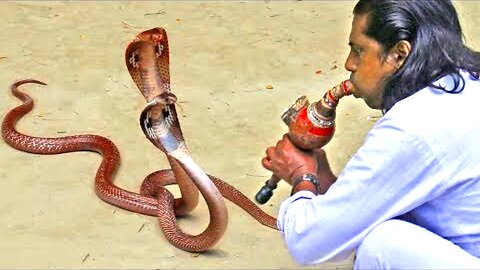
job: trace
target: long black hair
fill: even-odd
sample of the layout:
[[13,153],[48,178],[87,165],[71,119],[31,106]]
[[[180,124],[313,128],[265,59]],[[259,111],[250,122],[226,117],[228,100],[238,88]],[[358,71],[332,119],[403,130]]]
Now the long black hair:
[[[464,38],[456,10],[450,0],[360,0],[356,5],[353,12],[356,15],[367,15],[367,29],[364,33],[381,44],[385,53],[403,39],[412,43],[412,50],[400,69],[387,79],[383,101],[383,112],[387,111],[397,102],[428,86],[434,87],[450,93],[457,93],[463,91],[466,82],[460,74],[460,70],[464,70],[478,80],[480,69],[480,53],[468,48],[464,42]],[[443,86],[434,86],[433,82],[448,74],[453,75],[454,85],[453,89],[447,89]]]

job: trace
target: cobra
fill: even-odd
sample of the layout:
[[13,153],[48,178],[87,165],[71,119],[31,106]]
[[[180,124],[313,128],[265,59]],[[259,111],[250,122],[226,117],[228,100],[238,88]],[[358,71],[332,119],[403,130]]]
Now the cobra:
[[[184,139],[175,108],[176,97],[171,91],[170,86],[168,37],[165,30],[161,28],[154,28],[138,34],[128,45],[125,54],[126,65],[130,75],[147,102],[147,106],[140,115],[140,124],[144,133],[151,142],[166,154],[170,168],[152,173],[145,178],[138,193],[123,189],[114,183],[115,174],[119,167],[120,157],[118,149],[112,141],[99,135],[79,135],[53,138],[35,137],[20,133],[15,128],[17,121],[33,109],[34,104],[31,97],[19,90],[19,85],[31,83],[47,85],[40,81],[32,79],[18,81],[12,84],[11,91],[18,98],[23,101],[21,105],[9,111],[2,122],[2,135],[6,143],[19,150],[37,154],[59,154],[80,151],[95,151],[104,156],[95,176],[95,192],[99,198],[115,206],[141,214],[156,216],[168,241],[178,248],[191,252],[201,252],[212,248],[223,236],[227,228],[228,212],[223,198],[228,199],[243,209],[262,224],[276,230],[276,219],[267,214],[241,192],[221,179],[207,174],[193,161]],[[187,215],[196,208],[199,198],[199,193],[203,196],[209,209],[210,221],[205,230],[197,235],[191,235],[182,231],[176,222],[176,217]],[[174,184],[178,185],[182,197],[176,198],[165,186]]]

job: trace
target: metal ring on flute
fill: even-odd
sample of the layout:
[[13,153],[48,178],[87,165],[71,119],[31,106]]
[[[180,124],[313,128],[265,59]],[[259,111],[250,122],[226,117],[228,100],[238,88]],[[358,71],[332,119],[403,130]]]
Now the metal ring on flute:
[[314,108],[314,102],[307,107],[307,115],[310,120],[313,123],[319,126],[328,127],[334,126],[335,122],[334,120],[328,120],[324,119],[318,114]]

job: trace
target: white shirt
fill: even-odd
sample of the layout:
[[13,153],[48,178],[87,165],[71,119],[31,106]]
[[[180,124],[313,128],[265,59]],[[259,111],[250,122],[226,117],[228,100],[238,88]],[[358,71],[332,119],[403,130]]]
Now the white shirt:
[[[330,260],[344,259],[358,247],[364,237],[379,223],[409,212],[414,220],[409,220],[453,242],[475,256],[480,257],[480,81],[473,80],[468,73],[462,72],[466,88],[460,93],[452,94],[433,88],[428,87],[397,103],[379,120],[368,134],[364,143],[346,165],[341,174],[325,195],[314,196],[312,192],[304,191],[296,193],[281,204],[278,217],[277,226],[283,232],[286,244],[293,258],[300,264],[315,264]],[[434,83],[451,89],[453,85],[452,76],[446,76]]]

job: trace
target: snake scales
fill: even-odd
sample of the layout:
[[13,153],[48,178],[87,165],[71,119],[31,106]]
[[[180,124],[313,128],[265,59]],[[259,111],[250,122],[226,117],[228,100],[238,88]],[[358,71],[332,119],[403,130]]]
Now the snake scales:
[[[128,45],[125,54],[127,68],[133,80],[148,103],[140,117],[140,123],[149,140],[166,154],[171,168],[158,171],[147,176],[141,185],[139,194],[117,187],[113,182],[120,160],[119,151],[112,141],[104,137],[96,135],[79,135],[54,138],[34,137],[19,133],[15,128],[17,121],[34,108],[32,98],[18,89],[20,85],[27,83],[46,84],[40,81],[31,79],[18,81],[12,84],[11,92],[24,103],[8,112],[2,123],[2,135],[6,143],[19,150],[37,154],[58,154],[79,151],[95,151],[104,156],[95,176],[95,191],[98,197],[107,202],[118,207],[142,214],[157,216],[161,227],[168,241],[178,248],[191,252],[200,252],[212,248],[224,234],[227,226],[228,216],[223,197],[233,202],[246,211],[263,225],[276,229],[276,219],[268,215],[239,191],[219,178],[205,174],[197,164],[192,160],[185,143],[175,109],[176,96],[170,91],[169,58],[169,49],[167,35],[163,28],[154,28],[138,34]],[[210,221],[206,229],[198,235],[190,235],[180,229],[176,221],[177,216],[186,215],[194,209],[198,203],[199,191],[205,199],[209,210]],[[181,198],[176,198],[163,186],[177,184],[181,193]]]

